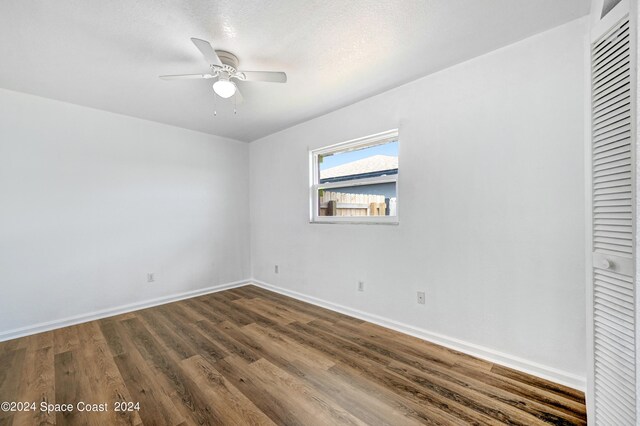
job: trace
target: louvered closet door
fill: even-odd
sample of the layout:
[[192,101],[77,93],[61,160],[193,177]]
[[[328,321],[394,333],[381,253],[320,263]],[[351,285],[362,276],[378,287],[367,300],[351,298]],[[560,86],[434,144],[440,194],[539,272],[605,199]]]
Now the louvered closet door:
[[593,285],[592,289],[593,353],[594,368],[593,375],[594,419],[590,419],[590,424],[623,426],[636,424],[636,355],[634,253],[634,150],[633,89],[630,21],[627,15],[591,43],[592,169]]

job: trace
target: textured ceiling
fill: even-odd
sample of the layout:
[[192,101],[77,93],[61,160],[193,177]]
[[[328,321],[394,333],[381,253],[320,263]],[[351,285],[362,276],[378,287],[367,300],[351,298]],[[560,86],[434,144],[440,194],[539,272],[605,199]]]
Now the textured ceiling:
[[[346,105],[587,14],[590,0],[236,0],[232,1],[190,0],[1,0],[0,5],[0,87],[28,93],[246,141],[250,141]],[[161,81],[159,74],[200,73],[208,70],[203,58],[190,41],[190,36],[210,40],[214,48],[233,52],[240,58],[240,69],[285,71],[290,79],[287,84],[239,83],[245,99],[235,116],[230,101],[217,101],[218,116],[213,117],[214,99],[210,80]]]

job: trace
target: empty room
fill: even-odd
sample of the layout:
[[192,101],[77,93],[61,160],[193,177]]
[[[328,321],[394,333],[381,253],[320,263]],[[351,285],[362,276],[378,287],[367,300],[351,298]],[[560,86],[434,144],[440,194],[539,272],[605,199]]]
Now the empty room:
[[562,425],[632,426],[640,424],[638,261],[638,77],[638,0],[102,0],[1,0],[0,5],[0,425]]

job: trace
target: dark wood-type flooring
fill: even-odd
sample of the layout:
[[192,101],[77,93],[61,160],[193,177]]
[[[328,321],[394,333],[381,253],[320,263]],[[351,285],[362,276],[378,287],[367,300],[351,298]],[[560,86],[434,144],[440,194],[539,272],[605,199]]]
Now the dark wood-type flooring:
[[[380,424],[399,425],[426,424],[502,424],[525,425],[548,424],[586,424],[583,393],[384,328],[252,286],[247,286],[0,343],[0,401],[36,402],[38,410],[30,412],[0,412],[0,425],[68,424],[89,425],[131,424],[158,425],[223,425],[264,424],[294,425]],[[109,412],[67,412],[49,413],[39,410],[41,401],[51,404],[107,403]],[[139,411],[113,412],[115,402],[139,402]]]

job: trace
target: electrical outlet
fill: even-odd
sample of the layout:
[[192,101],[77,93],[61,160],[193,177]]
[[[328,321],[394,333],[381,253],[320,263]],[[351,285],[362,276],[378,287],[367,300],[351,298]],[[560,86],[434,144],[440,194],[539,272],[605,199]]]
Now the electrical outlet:
[[275,274],[278,274],[279,272],[279,265],[275,265],[274,270]]
[[147,276],[147,283],[148,281],[150,283],[155,282],[155,273],[148,273]]
[[418,293],[417,291],[417,303],[420,304],[425,304],[425,292],[423,292],[419,291]]
[[358,281],[358,291],[363,292],[364,290],[364,281]]

